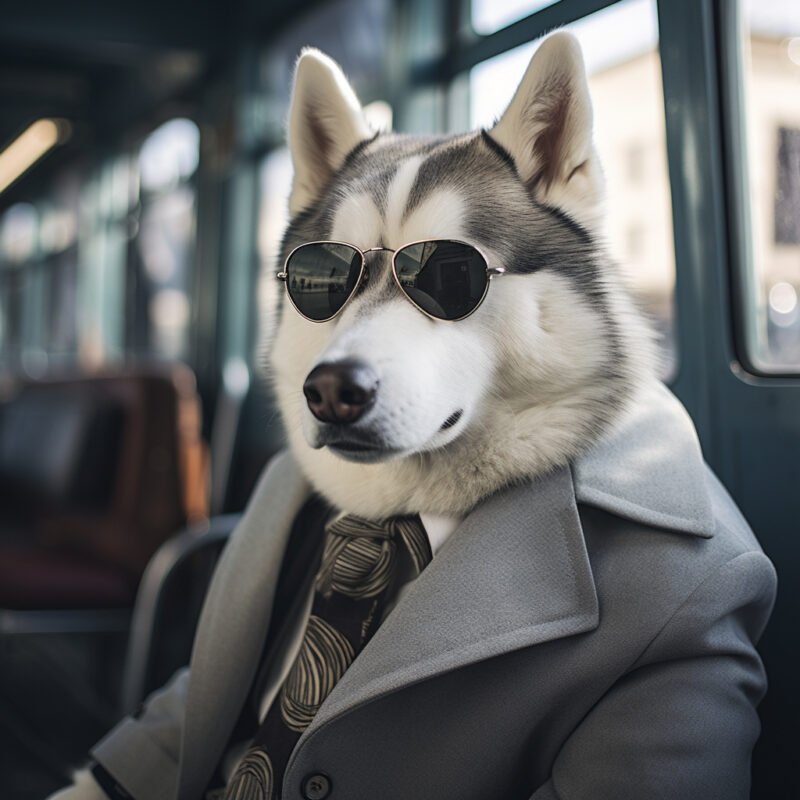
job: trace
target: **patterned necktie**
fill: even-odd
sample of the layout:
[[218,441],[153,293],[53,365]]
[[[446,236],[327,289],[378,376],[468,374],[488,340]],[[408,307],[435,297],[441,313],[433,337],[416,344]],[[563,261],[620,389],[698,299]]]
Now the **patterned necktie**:
[[343,516],[328,524],[321,566],[317,574],[311,611],[298,654],[282,687],[254,738],[252,745],[240,762],[225,791],[224,800],[278,800],[284,772],[294,746],[313,719],[316,712],[379,626],[401,562],[406,558],[414,578],[426,567],[432,557],[428,538],[418,517],[397,517],[378,524],[353,516]]

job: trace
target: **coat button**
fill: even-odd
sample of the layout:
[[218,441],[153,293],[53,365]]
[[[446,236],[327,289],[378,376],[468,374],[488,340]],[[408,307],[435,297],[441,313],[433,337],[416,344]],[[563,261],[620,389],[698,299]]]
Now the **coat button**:
[[331,788],[331,782],[329,778],[321,774],[314,774],[306,778],[303,784],[303,795],[306,800],[323,800],[330,794]]

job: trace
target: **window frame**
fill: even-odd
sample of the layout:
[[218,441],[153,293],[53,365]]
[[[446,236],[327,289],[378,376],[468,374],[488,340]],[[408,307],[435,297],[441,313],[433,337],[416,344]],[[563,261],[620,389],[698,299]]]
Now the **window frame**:
[[785,365],[764,363],[758,357],[758,336],[755,306],[760,289],[757,285],[752,234],[753,220],[751,213],[749,159],[746,135],[746,109],[743,88],[745,79],[742,34],[744,29],[741,0],[730,2],[715,0],[716,38],[720,94],[721,138],[724,171],[728,246],[730,254],[731,332],[736,359],[742,370],[752,377],[776,380],[800,380],[800,363],[793,369]]

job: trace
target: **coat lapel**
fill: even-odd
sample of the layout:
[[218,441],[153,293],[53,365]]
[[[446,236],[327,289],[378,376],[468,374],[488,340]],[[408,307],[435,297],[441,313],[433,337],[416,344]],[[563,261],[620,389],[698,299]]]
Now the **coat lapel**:
[[264,475],[242,520],[226,548],[208,592],[199,624],[192,657],[181,752],[178,800],[195,800],[201,795],[219,761],[253,680],[264,641],[279,569],[294,518],[311,491],[290,455],[284,452],[272,462]]
[[472,512],[449,538],[426,570],[417,578],[331,693],[300,741],[296,754],[306,739],[332,719],[369,700],[440,673],[513,650],[592,630],[598,626],[598,602],[577,508],[570,468],[562,468],[532,483],[513,488],[488,499]]
[[[510,651],[593,630],[599,623],[598,600],[576,504],[579,500],[646,524],[711,537],[714,525],[706,490],[702,460],[687,414],[666,390],[656,387],[621,424],[619,429],[573,468],[564,467],[534,481],[494,495],[479,505],[449,537],[428,568],[415,581],[326,700],[294,751],[324,725],[357,706],[418,681]],[[294,518],[311,492],[289,452],[275,459],[262,480],[215,574],[200,622],[192,660],[182,747],[178,800],[197,800],[222,754],[253,679],[265,637],[277,576]],[[668,431],[660,423],[662,417],[670,422]]]

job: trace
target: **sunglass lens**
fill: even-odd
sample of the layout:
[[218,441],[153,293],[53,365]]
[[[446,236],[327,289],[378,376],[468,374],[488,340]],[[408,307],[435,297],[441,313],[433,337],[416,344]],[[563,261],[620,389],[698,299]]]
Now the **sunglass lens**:
[[439,319],[456,320],[468,315],[479,305],[485,294],[488,282],[486,261],[478,251],[469,245],[457,241],[439,240],[410,245],[395,253],[395,269],[401,286],[408,296],[420,309]]
[[362,263],[360,252],[353,247],[343,244],[323,242],[303,245],[294,250],[287,260],[286,267],[288,292],[296,308],[305,316],[315,321],[324,321],[334,316],[343,306],[354,290],[360,274]]

